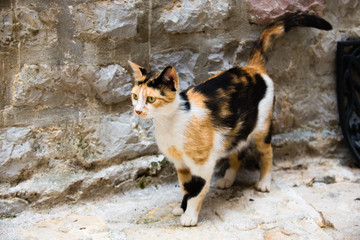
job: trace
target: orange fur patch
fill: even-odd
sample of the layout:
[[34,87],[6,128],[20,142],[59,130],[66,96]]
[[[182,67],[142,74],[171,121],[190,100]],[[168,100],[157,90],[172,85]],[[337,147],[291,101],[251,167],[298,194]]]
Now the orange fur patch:
[[254,141],[256,146],[258,150],[261,154],[261,158],[260,177],[260,181],[265,176],[271,172],[273,156],[272,148],[271,144],[265,143],[265,139],[268,133],[270,127],[271,121],[272,112],[270,110],[270,113],[267,118],[266,121],[266,125],[263,131],[257,132],[254,136]]
[[[200,212],[202,206],[203,200],[204,199],[206,194],[202,194],[199,196],[199,198],[196,210],[198,212]],[[208,191],[204,192],[206,193]]]
[[152,103],[152,106],[156,108],[162,107],[165,105],[174,101],[176,96],[176,92],[168,91],[165,92],[165,96],[161,95],[160,90],[156,89],[149,88],[145,86],[144,87],[146,88],[144,92],[144,98],[148,97],[149,96],[156,97],[156,99],[154,103]]
[[[245,86],[249,85],[248,84],[248,79],[247,81],[246,77],[239,77],[235,76],[237,77],[232,78],[232,83],[235,84],[241,83],[242,84]],[[237,90],[234,88],[229,90],[231,90],[231,92],[235,92]]]
[[[258,49],[256,47],[254,53],[253,51],[248,62],[248,65],[264,65],[265,63],[265,59],[264,55],[274,40],[284,34],[284,28],[283,23],[279,23],[279,24],[273,26],[269,28],[264,30],[264,31],[260,36],[257,42]],[[261,67],[264,68],[264,66]]]
[[238,159],[238,155],[236,154],[232,154],[229,156],[229,160],[230,168],[236,171],[238,171],[239,168],[241,164],[241,160]]
[[236,132],[237,134],[243,126],[243,122],[237,122],[237,126],[236,124],[235,128],[231,129],[229,136],[228,136],[224,142],[224,148],[227,149],[229,148],[236,136],[235,137]]
[[255,65],[251,66],[247,66],[243,67],[243,71],[244,69],[249,75],[253,77],[256,74],[266,74],[266,72],[264,68],[262,67],[264,66],[258,65]]
[[200,119],[199,117],[194,116],[186,130],[185,135],[184,151],[189,157],[193,159],[196,164],[203,165],[208,161],[213,144],[214,136],[214,129],[212,124],[209,118],[204,119]]
[[168,147],[168,153],[174,160],[178,160],[179,161],[183,160],[183,154],[179,149],[172,145],[169,149]]
[[220,110],[219,115],[220,117],[224,118],[232,114],[230,110],[229,109],[229,104],[226,103],[222,105]]
[[205,102],[207,98],[202,94],[198,92],[195,92],[192,87],[188,92],[187,94],[190,102],[198,107],[205,109],[206,108],[205,103]]
[[182,168],[184,169],[177,169],[178,179],[180,183],[180,186],[183,192],[186,193],[185,189],[184,188],[184,183],[189,182],[190,182],[192,177],[191,178],[191,174],[190,169],[186,168]]

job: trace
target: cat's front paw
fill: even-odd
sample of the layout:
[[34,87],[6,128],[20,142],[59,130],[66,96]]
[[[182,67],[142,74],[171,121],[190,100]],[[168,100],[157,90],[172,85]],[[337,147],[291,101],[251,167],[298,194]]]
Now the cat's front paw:
[[271,176],[266,176],[266,177],[258,182],[255,187],[258,191],[265,192],[270,192],[271,180]]
[[178,216],[182,215],[184,212],[185,211],[181,208],[182,207],[178,205],[178,206],[175,207],[172,212],[173,215]]
[[181,216],[180,221],[181,225],[184,226],[193,226],[197,225],[198,220],[198,216],[196,216],[189,214],[185,213]]
[[216,187],[220,189],[225,189],[231,187],[234,181],[231,180],[226,178],[221,178],[223,179],[219,179],[216,183]]

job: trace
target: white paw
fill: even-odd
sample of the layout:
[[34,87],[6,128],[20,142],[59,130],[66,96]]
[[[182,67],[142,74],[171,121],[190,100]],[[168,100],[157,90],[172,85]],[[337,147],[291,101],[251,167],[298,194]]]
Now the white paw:
[[198,216],[196,214],[196,216],[189,214],[185,213],[181,216],[180,221],[181,225],[184,226],[193,226],[197,225],[198,220]]
[[265,192],[270,192],[271,180],[271,175],[266,175],[268,176],[265,176],[262,180],[257,183],[255,187],[258,191]]
[[223,179],[219,179],[216,183],[216,187],[220,189],[223,189],[231,187],[234,181],[230,180],[226,178],[221,178]]
[[184,211],[179,205],[175,207],[172,212],[173,215],[178,216],[182,215],[184,212]]

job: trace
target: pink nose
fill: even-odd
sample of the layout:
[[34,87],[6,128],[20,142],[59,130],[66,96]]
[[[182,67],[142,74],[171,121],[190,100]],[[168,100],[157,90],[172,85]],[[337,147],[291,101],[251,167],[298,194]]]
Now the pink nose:
[[141,115],[142,111],[135,110],[136,114]]

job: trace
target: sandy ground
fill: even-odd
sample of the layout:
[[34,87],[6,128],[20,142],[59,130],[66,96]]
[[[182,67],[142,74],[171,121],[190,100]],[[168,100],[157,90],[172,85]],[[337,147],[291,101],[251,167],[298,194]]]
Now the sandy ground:
[[114,196],[105,196],[100,199],[90,199],[72,204],[57,206],[50,209],[30,209],[13,218],[6,218],[0,219],[0,239],[4,240],[31,239],[37,240],[68,239],[125,239],[129,240],[176,239],[194,240],[199,239],[256,239],[360,239],[360,169],[341,166],[337,160],[318,159],[312,163],[295,165],[283,163],[274,167],[271,193],[261,193],[254,190],[253,186],[258,175],[256,171],[240,170],[236,183],[230,189],[224,190],[216,189],[214,183],[217,177],[214,177],[212,186],[205,200],[199,218],[199,224],[195,227],[183,227],[179,225],[179,217],[175,217],[171,213],[172,208],[181,201],[181,193],[177,182],[149,186],[144,189],[136,189]]

